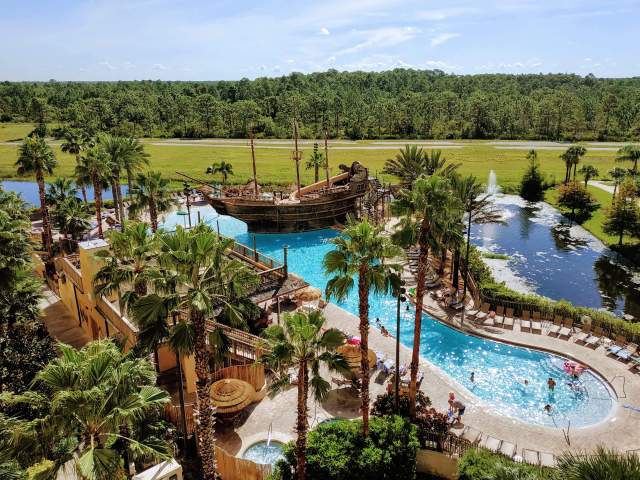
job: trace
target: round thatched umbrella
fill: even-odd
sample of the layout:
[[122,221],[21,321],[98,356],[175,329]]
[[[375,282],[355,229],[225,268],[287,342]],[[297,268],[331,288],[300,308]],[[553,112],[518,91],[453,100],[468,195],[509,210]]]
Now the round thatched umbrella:
[[254,401],[256,392],[252,386],[248,383],[238,379],[231,378],[229,379],[223,379],[216,382],[211,386],[211,397],[213,405],[217,408],[217,413],[222,414],[234,414],[239,412]]
[[296,292],[296,297],[299,301],[308,302],[318,300],[322,297],[322,293],[320,289],[313,287],[309,286]]
[[[337,348],[338,352],[343,355],[349,366],[350,370],[354,373],[360,372],[361,363],[361,359],[360,346],[356,345],[345,344]],[[377,360],[375,352],[369,348],[368,355],[370,368],[374,368]]]

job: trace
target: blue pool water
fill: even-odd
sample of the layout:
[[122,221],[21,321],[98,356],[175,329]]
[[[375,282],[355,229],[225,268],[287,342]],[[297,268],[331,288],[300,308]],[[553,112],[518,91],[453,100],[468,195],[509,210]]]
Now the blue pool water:
[[283,446],[280,442],[272,441],[268,444],[265,440],[252,445],[246,449],[242,456],[244,459],[252,461],[256,463],[274,465],[279,460],[283,458]]
[[[483,404],[497,413],[538,425],[566,427],[569,421],[572,427],[586,426],[605,420],[614,402],[608,389],[600,378],[588,371],[581,376],[578,389],[568,386],[570,378],[562,369],[564,359],[555,355],[513,346],[468,335],[451,328],[425,315],[423,322],[421,341],[421,355],[482,400]],[[322,268],[322,257],[332,247],[327,241],[339,234],[334,230],[322,230],[302,233],[255,235],[257,247],[263,253],[282,260],[284,245],[289,247],[288,259],[289,269],[314,286],[324,290],[327,279]],[[197,221],[197,212],[215,228],[218,221],[222,234],[233,237],[247,245],[253,245],[253,234],[248,234],[244,223],[230,217],[220,216],[209,206],[192,209],[193,222]],[[370,298],[370,319],[379,318],[388,330],[395,332],[396,301],[390,295]],[[407,346],[412,346],[414,309],[402,310],[400,340]],[[339,306],[357,315],[357,291]],[[167,216],[164,222],[166,229],[183,223],[184,219],[174,213]],[[550,376],[558,382],[555,391],[550,393],[545,383]],[[548,403],[553,406],[553,415],[547,414],[543,408]],[[469,380],[471,372],[475,372],[475,383]],[[523,379],[529,379],[529,387],[522,386]]]

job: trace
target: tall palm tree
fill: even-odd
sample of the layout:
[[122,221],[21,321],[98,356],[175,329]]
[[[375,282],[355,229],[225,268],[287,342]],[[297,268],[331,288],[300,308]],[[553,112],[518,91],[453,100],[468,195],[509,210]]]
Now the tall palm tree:
[[59,230],[63,233],[65,239],[68,239],[69,235],[74,239],[80,238],[82,234],[90,230],[91,226],[89,219],[90,215],[87,211],[85,206],[77,197],[69,197],[57,203],[53,216],[54,223]]
[[638,162],[640,159],[640,146],[631,144],[625,146],[618,150],[618,155],[616,160],[623,162],[633,162],[632,172],[634,176],[637,175],[638,169]]
[[97,272],[94,279],[94,288],[97,295],[109,295],[115,292],[118,296],[121,311],[129,311],[138,299],[147,294],[148,286],[154,275],[155,262],[158,243],[156,239],[149,231],[149,224],[142,222],[125,222],[122,231],[112,230],[109,234],[110,250],[101,250],[95,254],[104,260],[104,264]]
[[323,329],[325,318],[319,310],[308,313],[300,312],[284,315],[282,326],[274,325],[267,328],[263,334],[271,350],[261,357],[261,361],[271,368],[276,374],[276,378],[270,385],[271,393],[277,393],[290,384],[289,368],[297,369],[297,417],[296,428],[297,436],[295,450],[297,463],[296,472],[298,480],[306,480],[306,445],[308,426],[308,396],[310,387],[316,401],[321,401],[325,399],[330,389],[330,383],[321,376],[320,369],[323,364],[330,370],[346,373],[350,368],[342,355],[336,352],[336,348],[344,343],[344,336],[338,329]]
[[93,185],[97,226],[99,238],[104,238],[102,224],[102,189],[108,187],[110,182],[112,171],[108,156],[104,150],[99,146],[94,146],[85,151],[85,154],[81,158],[80,163],[76,165],[76,177],[83,182],[89,182]]
[[583,165],[580,169],[579,171],[583,176],[585,184],[585,188],[587,188],[588,182],[590,180],[599,176],[599,172],[597,168],[595,166],[591,165]]
[[597,479],[620,480],[635,479],[640,478],[640,456],[634,452],[623,453],[598,446],[594,452],[588,455],[578,454],[567,452],[558,457],[557,468],[557,478],[561,478],[564,480],[574,480]]
[[128,143],[126,138],[112,135],[108,133],[103,133],[98,136],[97,140],[100,145],[108,156],[112,169],[112,175],[111,182],[112,194],[115,206],[116,217],[120,222],[124,222],[124,211],[120,181],[121,172],[126,168],[126,158],[129,153],[128,148]]
[[16,420],[11,435],[7,442],[18,458],[29,455],[28,463],[36,463],[48,458],[52,460],[51,465],[41,478],[55,478],[58,470],[69,461],[73,462],[79,478],[90,480],[107,480],[124,476],[126,459],[134,460],[146,457],[159,461],[171,458],[171,447],[157,438],[139,438],[139,424],[169,401],[168,393],[155,386],[156,378],[155,372],[150,362],[126,354],[111,340],[94,341],[80,350],[59,343],[61,356],[49,364],[36,375],[35,385],[42,385],[44,389],[13,397],[12,401],[30,404],[37,408],[33,412],[45,412],[42,416],[33,420]]
[[134,173],[141,170],[145,166],[149,166],[149,154],[145,152],[143,144],[138,139],[130,137],[128,137],[123,140],[124,144],[124,148],[127,153],[124,158],[124,168],[127,174],[127,183],[129,192],[133,187]]
[[172,196],[169,187],[170,183],[168,179],[163,177],[159,171],[149,171],[145,173],[139,173],[136,178],[135,184],[130,192],[132,199],[129,209],[135,214],[145,209],[148,209],[153,232],[157,231],[158,227],[158,215],[169,210],[172,206],[176,204],[176,200]]
[[615,167],[608,172],[611,177],[613,181],[614,185],[613,197],[615,198],[617,191],[619,186],[625,178],[628,172],[624,169],[619,167]]
[[397,199],[392,202],[391,209],[394,214],[402,217],[394,234],[394,241],[405,247],[417,244],[419,249],[417,282],[416,289],[416,308],[409,394],[410,404],[410,414],[415,416],[415,406],[417,390],[417,379],[423,310],[423,301],[428,264],[429,248],[433,241],[434,231],[437,227],[437,222],[441,220],[446,209],[451,208],[455,200],[451,193],[451,187],[450,180],[440,175],[436,175],[428,177],[421,177],[414,182],[412,190],[403,189],[399,193]]
[[470,241],[471,227],[472,223],[480,224],[495,223],[502,223],[502,213],[495,206],[492,201],[492,195],[485,192],[485,188],[474,175],[470,175],[465,177],[453,177],[453,187],[455,195],[461,206],[461,214],[466,214],[466,252],[464,264],[465,265],[463,299],[466,295],[468,280],[468,270],[470,250]]
[[234,175],[233,169],[233,165],[223,160],[217,163],[214,163],[206,169],[206,173],[214,175],[219,174],[222,176],[222,184],[225,185],[230,175]]
[[35,174],[37,184],[38,184],[40,204],[43,226],[43,231],[44,247],[50,257],[52,253],[52,235],[48,208],[47,206],[45,185],[44,178],[45,173],[52,174],[54,169],[57,165],[57,161],[53,152],[44,139],[38,136],[34,136],[25,138],[19,149],[19,155],[16,163],[18,175]]
[[350,217],[341,235],[331,240],[334,248],[325,255],[323,262],[325,272],[332,276],[326,284],[326,299],[334,298],[341,302],[354,289],[356,275],[359,301],[359,325],[361,340],[361,408],[363,419],[363,432],[367,436],[369,423],[369,388],[370,368],[368,355],[369,307],[369,293],[386,294],[398,287],[400,265],[387,263],[401,254],[401,250],[391,243],[390,239],[383,235],[383,228],[369,223],[366,219],[358,222]]
[[[80,163],[80,154],[87,145],[86,140],[81,132],[75,129],[67,129],[64,133],[64,139],[60,149],[64,152],[75,156],[76,164]],[[84,183],[80,183],[83,200],[87,204],[87,197],[86,186]]]
[[[166,293],[165,297],[144,297],[151,301],[147,302],[147,309],[162,308],[161,303],[168,301],[176,311],[187,311],[185,321],[188,325],[187,332],[192,332],[195,358],[197,402],[198,406],[196,433],[204,476],[208,479],[215,479],[216,469],[215,457],[214,412],[210,397],[211,383],[208,342],[209,334],[206,324],[206,319],[221,312],[234,323],[242,323],[242,311],[229,299],[236,299],[241,295],[247,295],[258,283],[258,277],[242,263],[228,257],[227,252],[233,245],[233,241],[219,236],[206,224],[199,224],[189,231],[178,226],[175,232],[162,232],[158,237],[160,251],[158,263],[163,272],[171,277],[171,282],[177,286],[172,291],[174,298],[167,300]],[[160,283],[165,284],[165,279],[159,279]]]
[[422,175],[428,176],[440,173],[444,176],[449,176],[458,168],[460,164],[452,164],[448,163],[440,150],[433,150],[428,153],[416,145],[405,145],[404,149],[402,149],[397,153],[395,158],[386,160],[383,173],[395,176],[401,180],[401,184],[404,188],[411,189],[414,182]]
[[314,181],[316,184],[319,180],[319,169],[324,167],[324,153],[317,151],[317,143],[316,146],[310,155],[305,165],[305,168],[310,169],[314,169]]
[[576,176],[577,166],[580,162],[581,158],[585,155],[587,151],[586,148],[580,145],[573,145],[568,147],[566,151],[561,154],[560,157],[565,163],[565,179],[564,183],[567,184],[571,178],[571,170],[573,167],[573,175],[574,181]]

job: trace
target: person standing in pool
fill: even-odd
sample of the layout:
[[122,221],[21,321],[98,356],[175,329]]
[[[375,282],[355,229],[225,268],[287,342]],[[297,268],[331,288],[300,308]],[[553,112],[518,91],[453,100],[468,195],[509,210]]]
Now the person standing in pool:
[[471,383],[475,383],[475,373],[476,372],[472,371],[470,377],[470,379]]
[[551,377],[549,377],[547,383],[548,387],[551,392],[553,392],[556,386],[556,384],[555,380]]

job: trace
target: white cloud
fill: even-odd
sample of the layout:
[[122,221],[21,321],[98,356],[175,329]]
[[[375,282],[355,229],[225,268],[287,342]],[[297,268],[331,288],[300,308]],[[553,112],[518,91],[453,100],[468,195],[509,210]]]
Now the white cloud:
[[424,63],[424,67],[431,69],[437,69],[445,71],[461,70],[464,68],[461,66],[447,63],[447,62],[439,60],[429,60]]
[[325,27],[321,27],[319,31],[320,35],[327,36],[331,35],[330,34],[330,31]]
[[453,8],[437,9],[418,12],[415,17],[422,20],[437,21],[441,21],[446,20],[450,18],[475,13],[479,10],[471,7],[467,8],[457,7],[459,8]]
[[158,70],[163,71],[168,69],[168,67],[163,64],[159,63],[157,63],[152,66],[153,71],[154,70]]
[[458,33],[442,33],[432,38],[430,43],[431,43],[432,48],[443,44],[451,40],[460,36],[462,35]]
[[356,35],[362,37],[362,41],[351,47],[346,48],[337,52],[336,55],[340,55],[356,53],[362,50],[374,47],[387,47],[397,45],[412,39],[420,32],[416,27],[387,27],[370,30],[356,31]]

